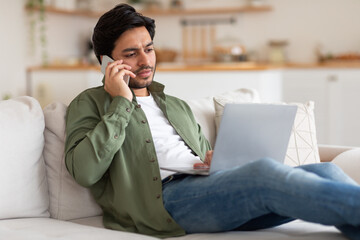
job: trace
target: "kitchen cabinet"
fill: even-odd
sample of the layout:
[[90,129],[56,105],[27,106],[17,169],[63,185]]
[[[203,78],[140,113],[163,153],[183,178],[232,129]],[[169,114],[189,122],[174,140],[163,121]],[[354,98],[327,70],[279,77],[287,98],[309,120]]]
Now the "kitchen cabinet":
[[161,71],[157,71],[154,79],[166,86],[165,92],[185,100],[201,98],[215,95],[241,88],[252,88],[258,91],[262,100],[268,102],[274,102],[281,101],[282,97],[282,82],[281,71],[275,70],[243,71],[245,70],[233,71],[168,71],[163,70]]
[[283,97],[286,102],[304,102],[312,99],[315,103],[315,115],[318,143],[356,146],[360,146],[360,112],[357,110],[360,103],[360,69],[296,69],[294,70],[285,70],[283,74]]

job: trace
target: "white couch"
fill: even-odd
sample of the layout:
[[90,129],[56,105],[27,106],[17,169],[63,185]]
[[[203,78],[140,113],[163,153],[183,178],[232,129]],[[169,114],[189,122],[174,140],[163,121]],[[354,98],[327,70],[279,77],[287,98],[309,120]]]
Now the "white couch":
[[[104,229],[102,225],[101,211],[92,198],[88,190],[76,184],[66,170],[64,160],[65,120],[64,122],[66,106],[57,102],[48,106],[43,110],[35,99],[30,97],[19,97],[14,99],[0,102],[0,171],[0,182],[2,186],[0,190],[0,239],[34,239],[39,240],[64,239],[68,240],[93,239],[117,239],[156,239],[148,236]],[[327,239],[345,239],[334,227],[308,223],[298,220],[278,227],[252,232],[232,232],[212,234],[194,234],[172,239],[258,239]],[[322,146],[319,149],[321,160],[334,162],[339,165],[349,174],[360,183],[360,178],[357,174],[360,169],[360,150],[355,148]],[[202,124],[205,134],[213,144],[216,133],[214,117],[215,112],[212,98],[191,101],[190,104],[198,121]]]

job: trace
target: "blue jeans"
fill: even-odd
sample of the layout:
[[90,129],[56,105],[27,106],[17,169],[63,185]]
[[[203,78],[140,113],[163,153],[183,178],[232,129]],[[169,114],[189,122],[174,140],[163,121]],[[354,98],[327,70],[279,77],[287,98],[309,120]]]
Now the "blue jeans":
[[218,232],[236,230],[253,230],[275,226],[297,219],[328,225],[336,226],[345,235],[351,239],[360,239],[360,187],[340,169],[331,163],[310,164],[293,168],[265,158],[230,170],[218,172],[209,176],[177,175],[170,181],[164,181],[163,188],[163,199],[165,207],[177,223],[188,233]]

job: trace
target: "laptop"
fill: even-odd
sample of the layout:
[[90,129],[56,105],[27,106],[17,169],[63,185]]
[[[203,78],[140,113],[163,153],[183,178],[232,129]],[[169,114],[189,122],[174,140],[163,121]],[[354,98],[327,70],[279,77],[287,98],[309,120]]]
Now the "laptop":
[[297,106],[293,105],[265,104],[226,104],[224,110],[217,138],[216,139],[211,165],[209,169],[177,168],[161,168],[163,169],[182,173],[204,175],[208,175],[221,170],[230,169],[263,158],[271,158],[282,163],[284,162],[287,149],[297,109]]

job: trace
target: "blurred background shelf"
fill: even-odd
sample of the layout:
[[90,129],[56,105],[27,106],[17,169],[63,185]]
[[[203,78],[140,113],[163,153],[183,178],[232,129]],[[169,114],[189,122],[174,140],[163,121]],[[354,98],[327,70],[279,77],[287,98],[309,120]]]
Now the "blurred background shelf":
[[[216,14],[220,14],[243,13],[249,13],[266,12],[272,10],[272,6],[245,6],[241,7],[230,8],[202,9],[158,9],[144,10],[140,11],[143,15],[162,16],[166,16],[187,15],[195,15]],[[45,7],[45,12],[50,13],[66,15],[75,16],[79,16],[93,18],[97,18],[101,16],[104,12],[98,12],[87,10],[70,10],[53,7],[47,6],[49,7]],[[32,10],[39,11],[39,8],[31,8],[27,7],[26,10]]]

